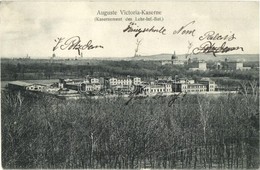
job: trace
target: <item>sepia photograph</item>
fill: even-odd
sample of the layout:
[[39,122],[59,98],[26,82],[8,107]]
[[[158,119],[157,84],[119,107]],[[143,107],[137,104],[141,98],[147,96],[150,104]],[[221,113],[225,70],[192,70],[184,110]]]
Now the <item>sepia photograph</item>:
[[260,169],[259,119],[259,1],[167,1],[144,0],[140,1],[68,1],[32,1],[0,1],[1,113],[1,169],[8,169],[256,169]]

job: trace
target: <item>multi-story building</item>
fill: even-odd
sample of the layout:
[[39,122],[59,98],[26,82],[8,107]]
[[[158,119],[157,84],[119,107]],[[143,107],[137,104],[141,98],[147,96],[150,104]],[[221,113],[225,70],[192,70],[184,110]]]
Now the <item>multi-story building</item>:
[[96,83],[100,83],[99,79],[95,78],[90,78],[90,83],[92,84]]
[[243,63],[242,62],[238,62],[234,61],[235,62],[229,62],[225,63],[225,69],[228,70],[239,70],[243,69]]
[[176,54],[175,55],[175,50],[174,53],[172,56],[171,61],[172,65],[184,65],[184,61],[179,60]]
[[83,92],[87,92],[100,91],[101,89],[101,84],[99,83],[82,83],[81,85],[81,89],[79,89]]
[[109,81],[109,86],[116,86],[117,84],[117,79],[115,78],[110,78]]
[[131,86],[132,84],[132,79],[128,78],[110,78],[109,81],[109,85],[112,86]]
[[163,85],[165,88],[164,92],[168,93],[172,92],[172,84],[170,83],[165,83],[160,85]]
[[131,86],[132,84],[132,79],[128,78],[124,79],[126,78],[118,78],[117,81],[117,85],[124,86]]
[[215,82],[208,78],[203,78],[198,82],[201,84],[205,85],[207,89],[207,91],[212,92],[210,91],[215,91],[216,86]]
[[184,65],[184,61],[178,59],[177,55],[175,54],[175,50],[174,53],[171,57],[171,60],[162,60],[161,63],[163,65],[169,64],[174,65]]
[[202,92],[206,91],[210,92],[215,91],[216,84],[215,83],[215,82],[208,78],[202,78],[199,82],[195,83],[195,81],[191,79],[181,78],[179,79],[177,79],[175,83],[175,81],[173,81],[172,86],[172,91],[175,92]]
[[202,84],[196,83],[192,84],[187,84],[187,88],[182,91],[184,92],[206,92],[207,90],[206,86]]
[[134,77],[133,80],[133,85],[140,85],[141,83],[141,78],[138,77]]
[[223,64],[223,69],[228,70],[249,70],[252,68],[250,67],[244,67],[242,62],[234,61],[228,61],[228,59],[226,58],[224,63]]
[[190,66],[189,70],[195,71],[199,70],[197,71],[206,71],[207,69],[207,63],[203,61],[195,61],[189,64],[189,68]]
[[202,92],[207,91],[206,85],[201,84],[197,83],[190,84],[186,83],[176,82],[178,83],[173,83],[173,87],[172,88],[174,92]]
[[65,88],[82,92],[96,91],[100,91],[102,87],[103,86],[99,83],[99,79],[95,78],[88,78],[84,79],[60,79],[59,82],[58,87],[62,89]]
[[159,92],[163,93],[165,89],[165,87],[161,85],[157,85],[159,84],[155,85],[151,85],[150,88],[150,93],[161,93]]
[[182,83],[184,82],[173,82],[172,87],[172,91],[175,92],[184,92],[185,89],[187,89],[187,83],[186,82]]
[[132,79],[131,77],[130,79],[130,76],[125,77],[127,78],[115,78],[113,77],[108,79],[107,89],[114,93],[123,94],[129,94],[132,90],[135,87],[132,85],[136,85],[136,86],[141,84],[141,79],[136,77]]
[[172,85],[168,83],[161,83],[157,84],[154,84],[144,85],[144,88],[142,93],[147,95],[148,94],[164,93],[168,93],[172,92]]

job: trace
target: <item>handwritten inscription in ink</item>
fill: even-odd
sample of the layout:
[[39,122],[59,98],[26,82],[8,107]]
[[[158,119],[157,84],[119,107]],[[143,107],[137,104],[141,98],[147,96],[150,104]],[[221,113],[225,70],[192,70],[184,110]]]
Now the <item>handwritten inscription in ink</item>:
[[[234,33],[233,34],[221,35],[221,34],[214,31],[209,31],[200,36],[199,39],[201,41],[207,40],[207,41],[202,43],[199,47],[195,47],[192,51],[192,54],[198,54],[202,53],[206,54],[211,53],[216,57],[216,54],[219,53],[226,53],[232,51],[239,50],[244,51],[243,47],[239,46],[233,46],[231,47],[227,45],[227,43],[236,39],[236,37]],[[216,40],[217,42],[221,41],[224,42],[220,45],[216,45]]]
[[198,47],[194,48],[192,52],[194,54],[205,53],[203,54],[212,53],[216,58],[216,53],[226,53],[230,51],[239,50],[244,51],[243,47],[238,46],[234,47],[230,47],[226,45],[227,43],[228,42],[224,42],[221,46],[216,46],[214,42],[213,44],[211,41],[207,41],[205,42]]
[[149,28],[143,28],[139,27],[136,23],[132,22],[129,22],[131,23],[127,26],[128,27],[124,29],[123,32],[133,32],[135,33],[135,37],[136,37],[141,33],[149,32],[158,33],[164,35],[166,34],[166,30],[164,26],[160,27],[162,28],[157,28],[154,26],[153,26]]
[[194,34],[196,30],[197,29],[188,29],[187,27],[190,25],[194,24],[196,22],[194,21],[190,22],[189,23],[185,25],[180,27],[178,30],[174,30],[173,33],[173,35],[179,34],[184,35],[190,35],[194,36]]
[[92,40],[90,40],[86,43],[84,44],[80,44],[82,43],[80,37],[78,36],[73,36],[73,37],[66,39],[61,37],[54,40],[56,43],[57,44],[53,47],[53,51],[58,50],[56,49],[65,50],[76,50],[78,51],[78,55],[80,55],[82,49],[83,50],[89,50],[99,48],[104,48],[103,46],[99,45],[94,45],[92,44]]

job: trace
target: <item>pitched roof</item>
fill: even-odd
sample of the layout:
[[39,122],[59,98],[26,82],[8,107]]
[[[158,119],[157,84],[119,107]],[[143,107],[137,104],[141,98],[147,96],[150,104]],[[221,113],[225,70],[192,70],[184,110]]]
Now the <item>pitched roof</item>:
[[25,86],[23,87],[33,85],[32,83],[29,83],[21,81],[14,81],[7,83],[10,84],[20,86]]

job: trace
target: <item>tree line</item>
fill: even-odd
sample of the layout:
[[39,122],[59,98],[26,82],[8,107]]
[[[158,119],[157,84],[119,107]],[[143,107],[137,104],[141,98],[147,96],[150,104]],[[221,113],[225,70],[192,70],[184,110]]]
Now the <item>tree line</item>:
[[[238,82],[236,82],[231,79],[245,80],[252,81],[254,80],[258,82],[259,78],[258,71],[256,70],[241,71],[237,70],[228,72],[224,70],[196,71],[198,72],[189,71],[187,66],[183,67],[184,66],[161,65],[160,61],[109,61],[105,60],[95,61],[84,61],[76,63],[62,63],[62,61],[58,62],[52,63],[48,60],[40,62],[32,60],[27,62],[10,61],[10,62],[5,61],[1,63],[1,77],[2,81],[39,79],[43,79],[72,78],[76,78],[83,77],[87,75],[96,76],[125,76],[129,75],[136,76],[143,78],[153,78],[157,76],[173,76],[178,75],[178,77],[186,77],[196,79],[203,77],[229,77],[231,80],[227,83],[231,85]],[[219,83],[223,83],[220,80]]]

